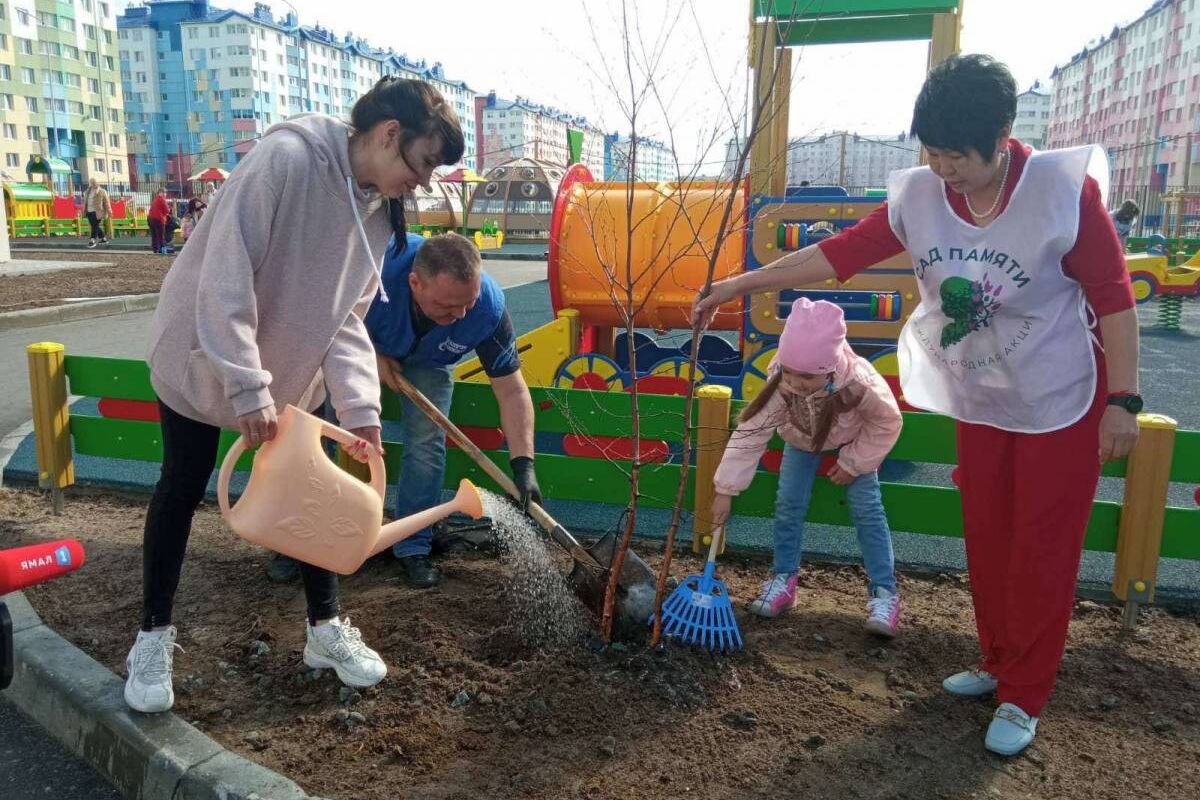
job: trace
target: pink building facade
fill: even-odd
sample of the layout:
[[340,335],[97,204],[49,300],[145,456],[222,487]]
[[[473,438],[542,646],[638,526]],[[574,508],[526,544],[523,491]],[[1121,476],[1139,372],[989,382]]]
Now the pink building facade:
[[1119,198],[1145,186],[1155,191],[1200,183],[1200,17],[1195,0],[1158,0],[1130,25],[1115,29],[1098,44],[1079,53],[1067,64],[1055,69],[1051,123],[1046,134],[1046,147],[1057,148],[1085,144],[1100,144],[1109,154],[1112,188],[1111,197]]

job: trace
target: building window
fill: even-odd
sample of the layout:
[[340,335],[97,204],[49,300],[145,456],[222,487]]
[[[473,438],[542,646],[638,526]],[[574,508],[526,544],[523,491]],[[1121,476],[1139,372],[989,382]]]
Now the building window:
[[20,167],[20,158],[18,153],[6,153],[6,165],[9,167]]
[[111,172],[114,174],[122,174],[122,167],[120,159],[112,159],[110,163],[111,163]]
[[14,110],[14,99],[12,94],[0,94],[0,109],[11,111]]
[[28,96],[24,99],[26,100],[27,110],[30,112],[38,112],[39,107],[37,98]]
[[102,146],[103,141],[101,132],[91,132],[90,136],[92,145],[97,147]]
[[11,69],[9,65],[5,64],[0,64],[0,80],[11,80]]
[[93,167],[94,171],[99,172],[104,172],[104,160],[101,158],[93,158]]
[[28,140],[36,142],[40,137],[40,129],[36,126],[27,126],[26,132]]
[[3,134],[4,138],[16,140],[17,136],[17,128],[15,124],[7,123],[3,123]]

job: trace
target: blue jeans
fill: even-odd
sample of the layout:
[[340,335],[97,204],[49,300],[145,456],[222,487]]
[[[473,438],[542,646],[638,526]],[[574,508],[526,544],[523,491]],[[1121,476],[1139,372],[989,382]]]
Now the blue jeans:
[[[397,485],[396,518],[404,517],[437,505],[440,501],[444,481],[446,446],[444,432],[404,395],[400,395],[403,448],[401,469]],[[405,364],[403,374],[418,389],[444,414],[448,416],[453,392],[452,374],[449,367],[418,366]],[[428,527],[393,546],[393,554],[397,557],[429,554],[431,549],[432,529]]]
[[[813,485],[821,459],[821,454],[808,452],[787,444],[780,469],[774,530],[774,574],[791,574],[797,572],[801,559],[805,521],[811,498]],[[891,534],[882,503],[877,472],[859,476],[846,487],[846,496],[852,521],[855,526],[865,569],[869,580],[868,592],[873,593],[878,587],[896,593],[896,584]]]

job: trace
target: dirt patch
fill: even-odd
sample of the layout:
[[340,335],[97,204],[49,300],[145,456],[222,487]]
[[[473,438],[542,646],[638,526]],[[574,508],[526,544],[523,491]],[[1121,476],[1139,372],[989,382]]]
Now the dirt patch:
[[49,253],[33,253],[17,250],[13,252],[14,258],[46,261],[102,261],[112,266],[58,270],[50,272],[13,276],[0,275],[0,313],[24,309],[62,305],[65,298],[97,298],[158,292],[174,257],[149,253],[132,255],[108,252],[102,246],[95,249]]
[[[637,646],[604,648],[588,639],[554,652],[533,651],[513,635],[504,568],[496,561],[463,555],[444,560],[449,580],[436,591],[416,592],[401,585],[390,562],[374,561],[343,582],[343,607],[391,670],[382,685],[359,693],[344,691],[331,673],[312,674],[301,666],[304,605],[300,587],[271,585],[262,574],[264,555],[226,532],[212,507],[198,513],[177,601],[182,652],[176,659],[177,713],[229,748],[290,776],[313,794],[345,800],[396,798],[641,798],[781,796],[824,798],[1157,798],[1194,796],[1200,777],[1200,620],[1149,609],[1137,634],[1122,638],[1116,609],[1079,602],[1058,687],[1033,748],[1008,761],[984,753],[980,743],[992,706],[943,694],[939,680],[978,657],[969,598],[963,577],[902,578],[904,636],[890,644],[862,632],[864,578],[856,568],[804,567],[800,608],[780,620],[762,621],[744,614],[766,564],[730,559],[719,568],[737,600],[747,651],[732,657],[712,657],[674,646],[654,653]],[[46,499],[33,492],[1,490],[0,548],[70,535],[84,540],[89,562],[81,572],[28,592],[47,623],[119,674],[140,615],[140,536],[145,500],[72,491],[63,517],[50,516]],[[700,570],[699,560],[683,558],[676,573]]]

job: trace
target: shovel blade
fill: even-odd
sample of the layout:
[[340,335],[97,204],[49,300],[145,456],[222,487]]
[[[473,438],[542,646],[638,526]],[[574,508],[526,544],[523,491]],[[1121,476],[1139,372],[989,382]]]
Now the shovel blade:
[[[641,627],[652,612],[656,588],[656,577],[650,567],[630,548],[626,553],[618,582],[617,611],[620,620]],[[619,540],[615,533],[609,533],[587,549],[588,554],[605,569],[599,571],[593,566],[577,559],[567,580],[585,605],[598,615],[602,612],[604,598],[607,588],[610,567],[617,551]]]

